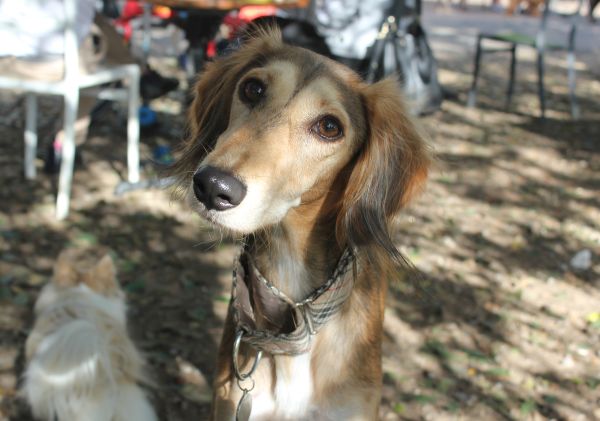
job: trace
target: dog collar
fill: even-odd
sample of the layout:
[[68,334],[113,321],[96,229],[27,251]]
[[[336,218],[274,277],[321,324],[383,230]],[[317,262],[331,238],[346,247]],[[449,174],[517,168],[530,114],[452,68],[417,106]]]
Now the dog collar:
[[[236,257],[234,264],[230,307],[236,329],[236,334],[242,336],[242,341],[251,345],[257,350],[276,355],[297,355],[309,351],[312,337],[325,324],[336,315],[350,295],[354,285],[356,266],[355,253],[349,247],[344,251],[331,275],[323,285],[317,288],[301,301],[296,302],[292,300],[265,278],[255,266],[245,244]],[[275,302],[271,304],[284,308],[283,314],[287,314],[288,321],[285,326],[276,330],[258,328],[255,301],[256,293]]]

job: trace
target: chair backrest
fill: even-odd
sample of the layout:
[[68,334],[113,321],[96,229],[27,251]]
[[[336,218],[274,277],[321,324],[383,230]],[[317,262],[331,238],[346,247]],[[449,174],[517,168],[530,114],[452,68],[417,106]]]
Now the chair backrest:
[[[569,24],[567,36],[567,44],[566,46],[568,50],[573,50],[575,45],[575,39],[577,24],[577,20],[580,15],[581,9],[583,4],[583,0],[575,0],[571,2],[572,4],[567,5],[567,9],[559,9],[558,6],[557,0],[545,0],[539,29],[536,36],[536,47],[539,49],[544,49],[548,41],[547,38],[547,34],[550,23],[550,18],[556,16],[569,20]],[[560,5],[563,6],[564,2]]]
[[[22,77],[9,75],[9,76],[0,75],[0,88],[21,91],[54,94],[63,94],[65,89],[71,91],[78,88],[80,76],[79,62],[80,64],[77,30],[78,2],[82,0],[61,0],[63,9],[64,21],[60,23],[59,30],[63,39],[63,57],[64,65],[62,78],[56,81],[46,80],[38,80],[34,78]],[[5,0],[8,1],[17,1],[18,0]]]

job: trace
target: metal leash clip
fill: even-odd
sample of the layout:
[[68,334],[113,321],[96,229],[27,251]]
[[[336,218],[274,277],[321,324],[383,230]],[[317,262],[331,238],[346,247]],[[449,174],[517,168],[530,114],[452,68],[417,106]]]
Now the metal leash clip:
[[[247,373],[241,373],[238,364],[238,360],[239,348],[244,331],[240,328],[236,334],[233,346],[233,365],[238,387],[243,393],[236,407],[236,421],[248,421],[250,417],[252,409],[252,398],[250,392],[255,388],[255,383],[251,376],[255,371],[262,356],[262,351],[257,352],[253,365]],[[252,383],[248,386],[244,386],[244,382],[249,381]]]

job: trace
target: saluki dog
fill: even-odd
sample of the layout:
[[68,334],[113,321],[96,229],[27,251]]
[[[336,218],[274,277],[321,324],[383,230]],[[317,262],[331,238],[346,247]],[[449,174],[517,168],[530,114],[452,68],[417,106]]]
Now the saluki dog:
[[406,263],[391,240],[392,219],[424,185],[431,160],[429,150],[403,104],[397,81],[389,79],[370,85],[346,67],[305,49],[284,45],[277,29],[260,30],[236,51],[209,64],[195,85],[195,97],[190,112],[190,129],[174,171],[192,208],[217,227],[243,239],[243,245],[234,265],[232,295],[219,353],[212,412],[212,420],[376,420],[382,384],[381,353],[386,282]]

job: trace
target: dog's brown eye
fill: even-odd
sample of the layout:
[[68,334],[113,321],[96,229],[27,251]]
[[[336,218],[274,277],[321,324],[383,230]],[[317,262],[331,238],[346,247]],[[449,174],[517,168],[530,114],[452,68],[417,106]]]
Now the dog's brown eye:
[[266,87],[263,82],[255,78],[251,78],[243,82],[240,88],[240,97],[243,102],[251,104],[255,104],[259,102],[265,95]]
[[332,116],[325,116],[318,121],[313,127],[313,131],[317,133],[320,137],[326,140],[336,140],[340,138],[343,134],[342,126],[338,119]]

